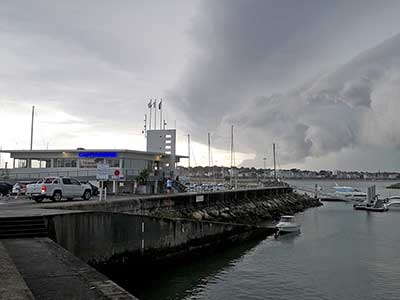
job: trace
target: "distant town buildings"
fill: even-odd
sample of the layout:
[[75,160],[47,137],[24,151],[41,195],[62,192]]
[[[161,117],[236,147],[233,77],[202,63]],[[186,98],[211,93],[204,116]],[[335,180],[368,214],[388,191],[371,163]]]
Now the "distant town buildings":
[[[323,170],[317,171],[303,170],[292,168],[294,169],[281,169],[277,170],[277,177],[285,179],[340,179],[357,180],[361,179],[370,180],[393,180],[400,179],[400,173],[396,172],[371,172],[359,171]],[[218,166],[206,167],[191,167],[190,169],[180,166],[177,170],[180,175],[198,178],[210,178],[223,179],[221,178],[229,179],[230,175],[230,168]],[[269,169],[240,167],[234,167],[234,173],[237,174],[237,178],[246,179],[254,179],[273,178],[273,170]]]

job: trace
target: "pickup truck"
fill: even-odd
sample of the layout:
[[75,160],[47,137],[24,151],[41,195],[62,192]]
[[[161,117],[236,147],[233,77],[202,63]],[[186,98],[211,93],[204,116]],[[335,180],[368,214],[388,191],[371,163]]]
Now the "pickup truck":
[[46,199],[50,199],[53,201],[59,201],[65,198],[68,200],[79,197],[85,200],[89,200],[92,195],[91,185],[87,184],[80,183],[77,179],[66,177],[45,177],[36,183],[32,184],[28,184],[26,187],[26,195],[30,198],[39,203]]

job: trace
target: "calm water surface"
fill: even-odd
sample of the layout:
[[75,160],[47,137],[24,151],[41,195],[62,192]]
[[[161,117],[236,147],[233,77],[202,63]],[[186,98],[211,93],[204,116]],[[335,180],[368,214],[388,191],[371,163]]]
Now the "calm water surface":
[[[353,211],[351,204],[341,203],[327,203],[322,207],[310,209],[296,216],[302,227],[301,234],[294,236],[283,236],[277,239],[271,237],[262,241],[246,244],[215,254],[211,253],[206,257],[175,266],[173,265],[149,267],[121,283],[125,288],[129,289],[142,300],[163,299],[272,299],[276,300],[291,299],[307,300],[314,299],[400,299],[400,210],[394,210],[384,213],[376,213],[361,211]],[[347,182],[347,185],[358,186]]]

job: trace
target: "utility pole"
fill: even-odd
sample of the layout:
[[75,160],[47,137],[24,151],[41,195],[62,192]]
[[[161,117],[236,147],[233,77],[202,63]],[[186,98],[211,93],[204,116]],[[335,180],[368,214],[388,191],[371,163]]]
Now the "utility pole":
[[30,150],[34,149],[33,148],[33,134],[34,118],[34,114],[35,106],[32,106],[32,110],[31,125],[31,133],[30,146]]
[[273,156],[274,172],[274,179],[276,182],[276,160],[275,147],[275,143],[273,143]]

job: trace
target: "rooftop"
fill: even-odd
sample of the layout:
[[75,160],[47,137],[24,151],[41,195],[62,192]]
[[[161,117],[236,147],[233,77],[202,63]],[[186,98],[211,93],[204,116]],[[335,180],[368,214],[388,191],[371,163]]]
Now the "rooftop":
[[[154,152],[144,151],[125,149],[85,149],[43,149],[27,150],[19,149],[9,150],[5,149],[0,151],[0,153],[7,153],[20,155],[25,154],[39,154],[62,153],[91,153],[95,154],[106,153],[125,153],[129,154],[148,155],[156,155],[169,156],[171,155],[159,152]],[[187,156],[180,155],[176,155],[176,158],[187,158]],[[81,156],[84,157],[86,156]]]

